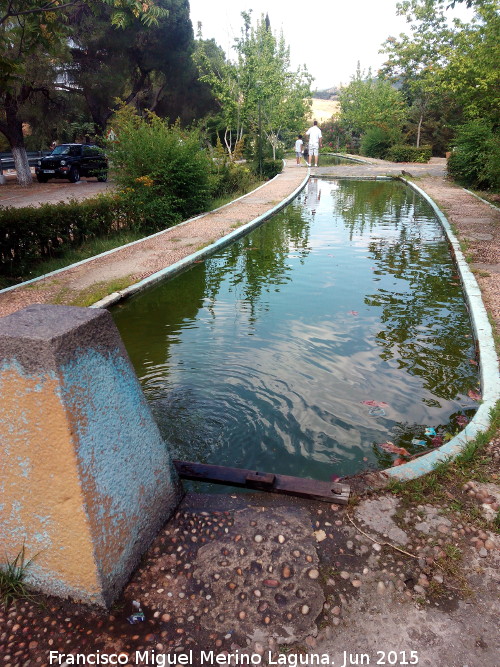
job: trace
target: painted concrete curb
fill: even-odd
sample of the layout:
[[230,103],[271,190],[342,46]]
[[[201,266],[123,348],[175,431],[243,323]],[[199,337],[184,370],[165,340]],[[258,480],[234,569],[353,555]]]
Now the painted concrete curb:
[[264,222],[264,221],[283,208],[296,197],[299,192],[304,188],[309,178],[310,169],[299,186],[289,195],[278,204],[256,218],[236,229],[213,243],[173,264],[122,290],[111,294],[91,305],[90,308],[106,308],[145,289],[162,280],[173,277],[179,273],[189,268],[194,264],[230,244]]
[[473,196],[480,201],[486,204],[496,211],[500,211],[500,207],[495,205],[476,194],[470,190],[463,188],[465,192]]
[[417,192],[430,204],[445,232],[452,250],[466,299],[479,351],[480,361],[480,376],[483,399],[474,417],[460,433],[436,450],[426,455],[397,467],[384,470],[383,473],[395,479],[403,481],[414,479],[432,471],[437,464],[454,458],[462,452],[469,442],[473,440],[490,426],[490,412],[500,398],[500,386],[499,363],[494,344],[492,330],[477,282],[462,253],[459,242],[455,236],[447,219],[429,195],[412,182],[400,177],[400,179]]

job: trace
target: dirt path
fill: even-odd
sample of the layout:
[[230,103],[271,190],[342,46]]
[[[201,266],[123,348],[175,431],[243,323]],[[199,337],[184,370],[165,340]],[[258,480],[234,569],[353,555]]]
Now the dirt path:
[[17,208],[29,206],[36,207],[46,203],[52,203],[67,202],[73,199],[80,200],[93,197],[114,187],[113,182],[101,183],[95,178],[82,178],[78,183],[72,184],[66,180],[54,179],[45,184],[39,184],[35,179],[31,188],[23,188],[17,184],[15,175],[6,174],[7,183],[0,186],[0,208],[13,207]]

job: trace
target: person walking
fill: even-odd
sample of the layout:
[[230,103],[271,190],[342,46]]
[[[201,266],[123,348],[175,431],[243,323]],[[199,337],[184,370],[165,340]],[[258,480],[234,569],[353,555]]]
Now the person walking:
[[298,134],[298,137],[295,143],[296,162],[300,167],[300,161],[303,151],[303,138],[301,134]]
[[312,164],[312,158],[315,157],[315,167],[319,166],[318,165],[318,161],[319,151],[322,145],[322,133],[318,125],[316,120],[314,120],[313,125],[307,130],[306,134],[309,138],[309,160],[308,167],[314,166]]

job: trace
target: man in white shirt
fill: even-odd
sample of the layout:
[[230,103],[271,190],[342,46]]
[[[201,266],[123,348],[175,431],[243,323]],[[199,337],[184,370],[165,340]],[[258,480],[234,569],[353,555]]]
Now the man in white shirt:
[[315,160],[315,164],[314,166],[318,167],[318,160],[319,150],[322,145],[322,133],[315,120],[312,127],[307,130],[306,134],[309,138],[309,167],[313,166],[312,163],[312,157],[314,156]]

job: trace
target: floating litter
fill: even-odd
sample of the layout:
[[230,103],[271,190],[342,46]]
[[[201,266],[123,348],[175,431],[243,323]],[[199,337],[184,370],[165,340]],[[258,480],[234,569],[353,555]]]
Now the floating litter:
[[427,427],[425,430],[425,436],[433,437],[437,435],[435,429],[431,427]]
[[419,440],[418,438],[414,438],[413,440],[412,438],[411,444],[415,445],[416,446],[427,446],[427,442],[424,440]]
[[369,415],[378,417],[381,416],[385,416],[386,414],[385,410],[383,408],[379,407],[372,407],[369,411]]
[[369,400],[364,400],[360,402],[365,405],[376,407],[389,407],[389,404],[385,402],[381,401]]

